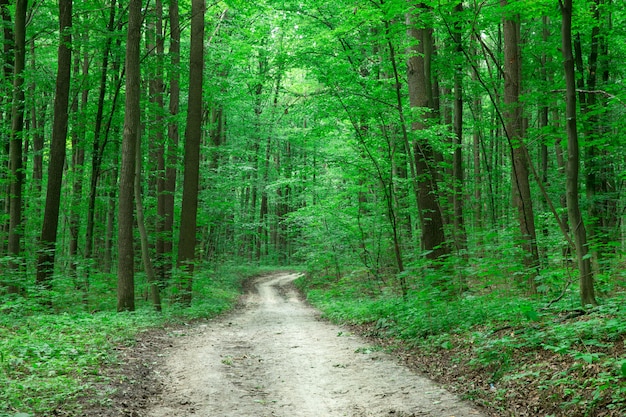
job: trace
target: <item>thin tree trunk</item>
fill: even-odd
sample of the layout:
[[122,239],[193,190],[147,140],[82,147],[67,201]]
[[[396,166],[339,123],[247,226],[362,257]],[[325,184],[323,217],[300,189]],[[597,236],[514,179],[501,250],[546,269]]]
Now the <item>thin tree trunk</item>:
[[41,247],[38,258],[36,280],[38,284],[50,287],[54,268],[56,249],[56,244],[61,197],[61,190],[65,159],[68,125],[68,114],[70,83],[72,63],[71,46],[72,39],[71,35],[72,19],[72,0],[59,0],[59,9],[60,40],[58,50],[58,65],[54,109],[54,119],[49,159],[46,201],[40,243]]
[[85,258],[89,263],[93,255],[94,238],[95,216],[95,209],[103,154],[106,142],[102,140],[103,134],[102,126],[104,118],[104,107],[107,88],[109,59],[112,41],[112,34],[114,30],[116,9],[116,0],[112,0],[109,10],[109,20],[107,26],[107,30],[108,34],[102,54],[102,70],[100,78],[99,92],[97,108],[95,120],[93,145],[92,150],[91,174],[90,183],[85,240]]
[[[30,112],[30,120],[32,132],[33,161],[32,174],[33,184],[31,185],[38,197],[42,195],[43,165],[43,159],[44,136],[43,129],[45,125],[45,111],[47,106],[43,104],[40,112],[38,111],[39,101],[36,96],[36,83],[33,79],[29,87],[29,94],[32,101]],[[30,70],[36,73],[35,46],[35,40],[31,38],[30,43],[31,58],[30,56]],[[39,204],[35,208],[40,215]]]
[[28,6],[28,0],[16,0],[14,26],[14,50],[15,54],[13,80],[13,95],[11,133],[9,148],[10,190],[8,253],[12,258],[9,266],[14,272],[13,283],[8,286],[8,292],[18,292],[21,284],[18,279],[19,271],[23,265],[20,258],[23,227],[22,196],[24,179],[22,152],[22,134],[24,126],[24,101],[25,95],[23,87],[24,82],[25,52],[26,13]]
[[[81,217],[80,207],[83,196],[83,177],[84,171],[85,149],[83,138],[86,131],[86,124],[85,120],[79,113],[79,107],[82,113],[88,104],[89,88],[85,87],[82,92],[80,103],[75,99],[71,110],[76,127],[72,132],[72,168],[74,175],[74,181],[72,189],[72,206],[70,218],[70,245],[69,249],[70,263],[70,270],[76,281],[77,287],[81,287],[78,276],[78,261],[79,233]],[[75,59],[75,75],[77,79],[82,68],[82,76],[85,81],[89,74],[89,64],[90,60],[88,54],[84,53],[82,64],[79,55]]]
[[177,265],[182,272],[181,281],[179,285],[179,300],[183,306],[190,306],[192,299],[193,276],[195,257],[198,197],[199,187],[199,168],[200,146],[202,134],[202,103],[204,47],[204,26],[205,4],[204,0],[192,0],[191,43],[190,52],[189,94],[185,136],[185,153],[183,191]]
[[158,275],[162,286],[169,280],[171,275],[173,259],[173,253],[174,199],[178,162],[179,129],[177,119],[179,111],[180,89],[179,81],[180,77],[180,28],[178,4],[178,0],[170,0],[169,7],[170,31],[170,41],[169,52],[171,69],[169,77],[170,86],[169,103],[169,113],[172,120],[168,126],[168,144],[165,159],[165,181],[163,193],[160,197],[162,219],[163,223],[162,232],[158,238],[162,239],[162,250],[160,254],[159,271]]
[[[535,280],[539,266],[539,259],[532,201],[530,189],[528,160],[523,140],[524,132],[522,121],[523,113],[519,98],[521,90],[521,62],[520,39],[520,25],[517,16],[509,16],[506,10],[503,21],[504,43],[504,74],[505,78],[504,91],[504,106],[505,132],[511,148],[512,168],[513,201],[518,211],[518,218],[523,242],[523,248],[526,253],[523,261],[528,271],[527,278],[527,287],[530,294],[536,294],[536,285]],[[501,0],[501,4],[504,9],[508,4],[508,0]]]
[[159,285],[150,255],[150,247],[145,223],[144,212],[142,197],[141,174],[142,166],[142,161],[141,140],[138,139],[136,149],[135,174],[134,185],[134,193],[136,209],[137,224],[140,236],[142,261],[148,284],[150,288],[150,292],[153,305],[156,311],[161,311],[161,301],[159,289]]
[[[463,132],[463,65],[459,63],[455,66],[454,85],[454,137],[453,142],[454,146],[453,163],[453,211],[454,215],[453,222],[455,233],[455,241],[457,250],[463,257],[467,259],[467,238],[464,221],[464,175],[462,150]],[[458,3],[454,10],[457,15],[455,23],[453,36],[456,47],[457,58],[460,59],[463,53],[461,17],[463,10],[463,3]]]
[[119,184],[118,239],[118,285],[117,290],[118,298],[117,311],[131,311],[135,310],[134,291],[134,268],[133,205],[136,150],[136,146],[139,135],[140,119],[140,48],[142,17],[141,10],[142,4],[141,0],[130,0],[129,11],[129,18],[126,49],[126,89],[125,116],[122,149],[122,157]]
[[[2,18],[3,32],[3,50],[2,73],[4,82],[0,83],[0,106],[4,107],[12,98],[11,82],[14,68],[14,38],[11,12],[9,9],[9,0],[0,0],[0,13]],[[10,169],[9,157],[10,153],[10,137],[7,139],[3,138],[1,145],[1,150],[2,154],[5,158],[1,172],[1,179],[6,181],[5,195],[0,201],[2,212],[7,214],[6,219],[1,225],[0,246],[1,253],[5,253],[8,244],[7,240],[9,228],[9,216],[11,192],[10,191],[10,182],[6,180]],[[0,111],[0,117],[4,117],[0,121],[4,127],[11,123],[11,114],[6,114]]]
[[148,44],[148,49],[154,48],[156,52],[156,71],[153,78],[150,82],[150,100],[154,104],[153,111],[155,115],[152,122],[154,126],[154,140],[156,159],[156,186],[157,208],[156,231],[156,268],[159,281],[164,282],[165,278],[164,264],[165,260],[165,240],[171,240],[171,236],[166,236],[165,226],[166,220],[166,195],[167,191],[166,158],[168,151],[168,142],[164,140],[164,132],[162,128],[163,116],[165,114],[163,69],[164,57],[163,10],[162,0],[156,0],[154,8],[154,24],[150,29],[154,38],[154,45]]
[[573,230],[580,281],[580,296],[582,305],[597,305],[594,292],[593,276],[590,259],[587,255],[588,251],[586,232],[579,205],[578,181],[579,169],[579,149],[576,113],[576,92],[574,60],[572,49],[572,0],[559,0],[562,16],[562,54],[564,62],[564,71],[566,83],[566,129],[568,140],[568,159],[566,165],[567,178],[566,185],[566,195],[569,221]]

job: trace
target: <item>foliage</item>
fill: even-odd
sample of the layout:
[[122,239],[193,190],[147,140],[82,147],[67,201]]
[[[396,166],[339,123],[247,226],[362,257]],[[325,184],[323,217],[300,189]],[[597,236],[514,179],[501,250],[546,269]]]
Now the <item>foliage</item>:
[[[581,204],[601,307],[579,320],[550,323],[557,315],[578,309],[575,255],[569,247],[565,187],[568,150],[563,142],[564,103],[559,10],[554,1],[463,2],[425,1],[415,10],[405,1],[220,1],[207,3],[199,198],[194,299],[188,310],[173,303],[184,277],[175,268],[182,195],[184,142],[171,133],[183,130],[190,90],[189,71],[191,1],[178,1],[181,21],[180,64],[170,60],[176,42],[166,6],[158,34],[152,2],[146,10],[141,61],[142,178],[141,191],[148,234],[148,254],[158,271],[165,313],[161,318],[150,313],[144,299],[150,291],[145,272],[138,262],[135,286],[141,307],[136,314],[113,317],[117,268],[118,182],[124,109],[124,58],[128,11],[117,2],[74,2],[72,99],[54,278],[42,288],[34,285],[49,161],[58,41],[56,2],[40,1],[29,5],[25,81],[25,130],[14,136],[12,117],[23,103],[14,102],[10,31],[13,6],[8,8],[0,84],[0,130],[6,140],[0,150],[0,185],[9,196],[10,170],[7,139],[24,138],[24,205],[18,232],[20,254],[8,253],[9,198],[0,199],[0,308],[6,355],[2,357],[3,375],[20,380],[29,402],[12,383],[1,404],[28,412],[52,408],[57,387],[69,398],[84,391],[96,363],[116,360],[111,353],[88,360],[98,353],[87,338],[91,331],[109,347],[108,332],[126,326],[133,331],[152,325],[211,316],[229,308],[236,298],[235,265],[244,265],[237,275],[269,264],[308,270],[308,297],[334,320],[373,325],[375,334],[410,341],[417,348],[454,349],[458,336],[472,349],[471,367],[500,369],[491,379],[514,378],[517,354],[529,349],[567,357],[583,367],[562,369],[548,381],[570,392],[567,371],[586,372],[586,365],[603,369],[584,385],[592,392],[617,377],[625,362],[602,353],[623,334],[618,301],[625,285],[624,264],[624,113],[625,12],[618,2],[587,0],[575,2],[574,18],[581,149]],[[505,14],[519,21],[524,137],[510,148],[505,138],[502,100],[504,85],[502,19]],[[410,107],[407,62],[417,41],[407,34],[406,16],[413,12],[415,28],[431,31],[435,40],[430,77],[435,93],[430,107]],[[540,265],[529,269],[514,202],[515,174],[510,153],[523,144],[527,151]],[[442,214],[448,255],[432,263],[421,239],[425,221],[433,209]],[[427,173],[415,173],[415,153],[426,143],[434,154]],[[38,327],[64,335],[76,326],[76,354],[67,340],[46,341]],[[438,207],[419,207],[419,183],[432,185]],[[170,112],[174,76],[180,77],[180,109]],[[529,275],[536,285],[539,298],[527,297]],[[173,199],[173,212],[165,214],[161,205],[166,196]],[[161,189],[164,176],[176,183],[175,189]],[[597,395],[619,397],[619,389],[609,388]],[[172,220],[172,230],[162,231],[165,218]],[[571,402],[591,401],[571,394]],[[150,43],[163,40],[162,51]],[[546,300],[558,299],[545,311]]]
[[[472,399],[484,399],[491,407],[504,409],[515,406],[515,397],[520,389],[529,397],[545,398],[542,407],[557,407],[556,415],[593,415],[599,409],[610,409],[614,416],[626,411],[626,360],[622,354],[626,335],[626,311],[622,308],[626,294],[622,290],[607,296],[602,305],[589,311],[578,309],[576,301],[575,288],[568,289],[559,301],[549,302],[557,291],[531,300],[517,290],[505,289],[486,291],[472,285],[460,296],[443,293],[436,284],[439,272],[432,271],[421,278],[422,282],[403,299],[396,291],[371,280],[365,281],[349,276],[337,281],[312,275],[300,279],[298,285],[305,290],[309,301],[322,310],[325,317],[336,322],[354,325],[385,343],[408,348],[419,356],[434,358],[440,355],[466,369],[465,375],[477,374],[474,386],[483,384],[483,388],[476,387]],[[445,368],[427,369],[436,375],[454,371]]]
[[103,366],[124,366],[117,357],[116,352],[118,348],[133,345],[137,333],[173,324],[212,317],[233,307],[237,300],[243,280],[260,273],[262,269],[234,265],[221,267],[216,272],[207,266],[196,278],[196,296],[190,309],[183,309],[175,305],[160,314],[155,312],[145,300],[136,312],[119,314],[115,312],[114,298],[111,293],[112,287],[101,294],[100,299],[92,301],[92,305],[100,306],[97,310],[86,310],[87,305],[81,308],[80,293],[75,291],[73,297],[60,293],[51,292],[46,298],[54,303],[54,311],[48,308],[38,300],[5,296],[0,305],[0,416],[14,416],[16,412],[28,415],[51,415],[57,410],[71,412],[79,396],[90,395],[90,388],[93,383],[103,381],[100,371]]

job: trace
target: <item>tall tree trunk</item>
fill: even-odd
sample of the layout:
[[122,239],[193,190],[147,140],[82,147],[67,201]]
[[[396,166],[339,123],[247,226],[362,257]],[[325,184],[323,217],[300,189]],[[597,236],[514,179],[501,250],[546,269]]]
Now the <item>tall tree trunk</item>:
[[523,248],[526,253],[523,262],[528,271],[527,278],[527,286],[529,293],[536,294],[536,285],[535,280],[539,266],[539,256],[537,244],[533,207],[530,189],[528,160],[523,139],[524,135],[522,106],[519,99],[521,91],[521,61],[520,38],[520,26],[517,15],[511,16],[506,8],[508,0],[501,0],[501,5],[505,10],[505,15],[503,19],[504,49],[504,105],[505,133],[511,147],[513,195],[513,200],[518,212],[518,217],[523,243]]
[[[2,83],[0,83],[0,106],[4,107],[12,98],[12,92],[11,87],[13,78],[15,52],[14,51],[14,37],[11,12],[9,9],[10,0],[0,0],[0,12],[2,20],[3,30],[3,36]],[[0,201],[2,213],[7,214],[6,219],[1,225],[0,246],[1,253],[4,253],[7,248],[7,239],[9,228],[9,216],[11,192],[10,191],[10,182],[5,180],[10,169],[9,157],[10,153],[10,136],[7,140],[3,138],[0,151],[6,158],[3,164],[1,172],[1,178],[6,181],[7,185],[5,189],[5,195]],[[3,118],[0,122],[5,126],[11,123],[10,114],[6,114],[2,111],[0,114]]]
[[180,28],[178,4],[178,0],[170,0],[169,6],[170,32],[170,44],[168,54],[170,58],[171,71],[169,77],[170,86],[169,103],[169,113],[172,120],[168,126],[168,146],[164,156],[165,170],[165,180],[163,192],[159,197],[160,210],[159,214],[162,218],[162,233],[157,237],[163,241],[156,246],[160,248],[158,270],[158,276],[162,286],[168,281],[171,275],[173,256],[174,195],[175,195],[178,160],[179,129],[177,119],[179,111],[180,89],[179,81],[180,77]]
[[572,47],[572,0],[559,0],[562,16],[562,54],[564,62],[564,72],[566,83],[566,129],[568,140],[568,159],[566,165],[567,178],[566,183],[566,191],[568,214],[570,225],[573,230],[580,282],[580,296],[582,305],[597,305],[594,292],[593,276],[590,259],[587,255],[588,251],[586,232],[579,204],[578,182],[579,168],[579,149],[576,112],[576,88],[574,62]]
[[142,21],[141,0],[130,0],[128,28],[126,50],[126,85],[125,116],[122,149],[122,155],[119,184],[118,239],[118,285],[117,290],[118,298],[117,311],[131,311],[135,310],[134,291],[134,272],[133,205],[136,149],[140,125],[140,46]]
[[[436,182],[437,172],[435,167],[436,153],[427,139],[418,134],[413,144],[417,185],[416,195],[422,230],[421,237],[422,250],[428,259],[437,260],[450,253],[446,243],[444,229],[444,222],[438,198],[438,191]],[[408,37],[419,44],[410,48],[409,53],[407,74],[409,89],[410,107],[419,109],[424,112],[417,121],[413,122],[412,128],[413,132],[425,131],[429,126],[429,120],[434,117],[434,97],[430,69],[433,48],[432,29],[428,28],[420,28],[421,24],[414,22],[414,13],[413,9],[406,15]],[[419,4],[418,8],[426,12],[426,6]]]
[[[603,254],[609,248],[611,219],[615,217],[615,213],[610,207],[608,194],[612,177],[611,170],[612,165],[608,159],[612,157],[607,155],[601,144],[602,139],[606,133],[602,127],[603,117],[601,110],[605,104],[602,100],[598,100],[595,92],[598,88],[598,75],[600,62],[608,62],[608,57],[600,55],[605,53],[606,49],[601,46],[601,39],[606,38],[601,35],[600,20],[602,4],[602,0],[594,0],[591,5],[591,13],[593,17],[590,40],[590,52],[585,66],[580,66],[580,82],[590,93],[579,93],[585,97],[581,102],[581,111],[584,116],[583,130],[587,143],[585,150],[585,180],[589,218],[588,238],[592,245],[593,265],[598,271],[602,263]],[[586,86],[583,85],[586,75]]]
[[[32,146],[33,160],[32,175],[33,183],[31,186],[36,193],[37,197],[41,196],[42,191],[43,169],[43,159],[45,117],[47,105],[45,103],[48,101],[44,98],[42,105],[36,96],[36,80],[32,80],[29,88],[29,95],[32,103],[30,111],[30,121],[32,133]],[[35,39],[30,39],[30,69],[34,74],[37,70],[35,56]],[[38,218],[40,214],[40,209],[37,204],[36,210]],[[39,107],[41,104],[41,110]]]
[[107,26],[108,35],[102,53],[102,68],[100,78],[99,91],[95,121],[94,126],[94,135],[91,159],[91,173],[86,227],[85,242],[85,258],[89,263],[93,255],[96,202],[98,190],[98,185],[101,172],[101,167],[104,149],[107,142],[101,138],[104,136],[102,126],[104,118],[104,109],[108,78],[108,74],[109,58],[111,50],[113,32],[115,28],[116,4],[116,0],[112,0],[109,10],[109,20]]
[[197,213],[199,185],[199,158],[202,133],[202,107],[204,44],[204,27],[205,5],[204,0],[192,0],[191,40],[190,51],[189,93],[187,119],[186,119],[183,193],[177,265],[182,271],[182,281],[179,287],[179,301],[186,306],[191,305],[196,242]]
[[16,0],[14,26],[14,53],[15,53],[13,78],[13,93],[11,133],[9,148],[9,155],[10,181],[9,192],[10,198],[9,221],[8,253],[12,258],[9,266],[16,274],[12,283],[8,288],[8,292],[17,292],[21,283],[16,282],[22,265],[20,257],[23,228],[22,197],[24,178],[22,166],[22,136],[24,124],[24,103],[25,93],[23,87],[24,82],[25,52],[26,44],[25,40],[26,24],[26,14],[28,6],[28,0]]
[[41,248],[38,256],[36,282],[49,288],[54,270],[56,243],[60,205],[62,180],[64,167],[68,126],[68,113],[71,71],[72,66],[71,45],[72,39],[71,35],[72,19],[72,0],[59,0],[59,9],[60,40],[58,50],[56,86],[54,109],[54,119],[48,169],[48,177],[45,209],[40,242]]
[[165,236],[165,228],[166,218],[165,207],[167,188],[166,165],[166,156],[168,152],[168,143],[164,138],[164,132],[162,128],[163,116],[165,114],[163,69],[164,57],[163,10],[162,0],[156,0],[154,8],[153,24],[149,29],[152,33],[151,37],[154,37],[154,44],[148,43],[149,53],[152,48],[156,51],[156,71],[150,82],[150,100],[153,104],[153,110],[154,116],[151,122],[154,126],[154,141],[156,160],[156,187],[157,207],[156,230],[156,270],[162,283],[165,279],[164,269],[165,255],[165,243],[167,239],[171,240],[171,236]]
[[[467,237],[465,229],[463,204],[464,200],[464,175],[462,150],[463,132],[463,65],[459,63],[455,65],[454,86],[454,140],[453,138],[454,149],[452,169],[453,173],[453,222],[455,233],[455,240],[457,251],[461,253],[464,258],[467,258]],[[457,59],[461,59],[463,51],[462,38],[462,27],[461,22],[463,10],[463,3],[458,3],[455,8],[456,17],[453,36],[456,47]]]
[[142,262],[150,290],[150,293],[153,305],[156,311],[161,311],[161,300],[158,281],[150,255],[150,248],[147,230],[145,224],[145,220],[142,196],[141,174],[142,166],[142,159],[141,140],[138,139],[136,149],[135,175],[134,182],[134,191],[136,210],[137,224],[140,236]]
[[[77,287],[81,287],[78,276],[78,260],[79,234],[81,219],[81,212],[80,207],[83,196],[83,181],[85,154],[85,145],[83,139],[87,128],[86,120],[78,112],[83,113],[88,104],[89,93],[89,89],[86,85],[82,91],[80,103],[77,99],[73,103],[71,112],[73,116],[73,121],[76,125],[72,132],[72,166],[74,181],[72,188],[72,206],[70,218],[70,243],[69,247],[70,265],[70,271],[76,281]],[[87,79],[89,75],[89,67],[90,59],[88,54],[84,53],[82,59],[82,66],[80,56],[76,53],[74,74],[77,79],[82,69],[83,80]]]

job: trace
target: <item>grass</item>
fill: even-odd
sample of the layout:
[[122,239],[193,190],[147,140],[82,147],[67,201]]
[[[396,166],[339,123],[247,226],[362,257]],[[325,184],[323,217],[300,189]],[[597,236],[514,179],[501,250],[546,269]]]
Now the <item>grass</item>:
[[[115,293],[110,291],[110,277],[100,277],[100,281],[94,282],[95,290],[101,293],[100,297],[92,297],[89,305],[83,305],[80,296],[73,288],[67,288],[64,282],[56,283],[55,290],[45,294],[46,300],[53,300],[53,309],[42,306],[39,293],[31,289],[30,293],[38,296],[24,297],[0,296],[0,417],[24,417],[40,415],[52,415],[55,410],[62,409],[64,413],[78,412],[78,397],[89,394],[91,386],[106,377],[99,373],[103,366],[117,364],[116,348],[133,345],[137,333],[157,327],[212,317],[231,308],[239,297],[242,280],[259,273],[259,268],[232,267],[214,271],[199,268],[195,276],[193,304],[189,309],[166,305],[163,313],[156,313],[147,302],[139,297],[137,311],[130,313],[115,313]],[[138,276],[137,291],[140,296],[146,288]]]
[[626,416],[626,325],[625,292],[616,292],[602,300],[601,306],[584,311],[578,307],[576,287],[558,302],[549,303],[552,294],[531,298],[510,288],[468,291],[454,297],[421,277],[421,283],[414,285],[406,298],[399,296],[397,292],[360,278],[346,276],[343,280],[329,279],[324,286],[320,277],[302,278],[297,284],[306,292],[309,301],[321,310],[326,317],[335,322],[357,326],[383,343],[400,346],[410,352],[421,369],[448,383],[458,383],[469,399],[491,406],[494,411],[508,416],[512,409],[524,408],[529,415],[582,416]]

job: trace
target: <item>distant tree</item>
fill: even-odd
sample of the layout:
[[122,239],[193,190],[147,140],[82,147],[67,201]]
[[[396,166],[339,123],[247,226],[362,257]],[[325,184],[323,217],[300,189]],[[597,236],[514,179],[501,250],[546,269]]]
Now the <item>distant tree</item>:
[[[24,104],[25,94],[23,86],[24,80],[26,37],[26,17],[28,6],[28,0],[16,0],[14,22],[14,58],[13,81],[13,99],[11,111],[11,133],[9,147],[9,168],[10,172],[9,201],[9,224],[8,253],[12,257],[11,266],[13,270],[18,271],[21,267],[20,259],[23,230],[23,223],[22,196],[24,183],[23,160],[22,150],[23,146],[22,138],[24,127]],[[20,290],[15,282],[7,288],[11,293]]]
[[454,76],[454,100],[453,111],[454,115],[453,166],[453,220],[455,235],[455,242],[458,251],[466,252],[467,248],[467,239],[464,221],[464,195],[466,191],[464,185],[464,180],[465,176],[464,172],[462,148],[463,144],[463,73],[464,69],[463,64],[458,61],[462,59],[463,46],[462,33],[462,23],[463,3],[459,2],[455,7],[455,13],[452,37],[455,44],[456,60]]
[[[3,29],[2,38],[3,43],[2,54],[2,78],[0,82],[0,106],[10,105],[12,98],[13,73],[14,65],[14,40],[12,18],[9,8],[9,0],[0,0],[0,12],[2,20]],[[9,159],[10,137],[2,140],[0,150],[1,154],[7,159],[2,163],[0,175],[2,179],[7,179],[10,167],[8,161]],[[6,251],[7,247],[7,235],[9,228],[9,218],[7,215],[5,220],[0,225],[0,231],[2,234],[0,238],[0,250]],[[7,195],[0,200],[0,206],[3,213],[9,214],[10,206],[10,182],[6,180],[7,184],[3,188]],[[0,113],[0,123],[8,126],[11,122],[11,114]]]
[[72,0],[59,0],[59,15],[60,37],[58,49],[56,87],[54,106],[54,121],[52,133],[52,140],[50,146],[46,200],[40,243],[40,250],[37,265],[37,274],[36,279],[37,283],[48,286],[54,270],[59,212],[61,197],[61,190],[65,159],[68,125],[68,112],[72,58],[71,48],[72,38],[71,34],[72,20]]
[[190,305],[192,297],[192,288],[195,257],[199,179],[200,146],[202,134],[203,102],[202,104],[204,48],[204,28],[205,4],[204,0],[192,0],[191,40],[190,53],[189,94],[185,136],[184,174],[181,216],[177,265],[182,274],[179,289],[179,302],[184,305]]
[[174,208],[178,162],[178,154],[179,132],[178,119],[180,95],[180,27],[178,4],[178,0],[170,0],[169,5],[170,38],[168,55],[170,59],[169,86],[169,110],[170,121],[168,125],[167,144],[162,147],[158,170],[162,173],[162,183],[158,185],[157,206],[157,212],[158,216],[156,249],[157,255],[157,276],[163,286],[169,279],[171,274],[173,257],[173,242]]
[[562,51],[566,89],[566,129],[568,141],[567,146],[568,159],[566,165],[566,192],[568,215],[574,237],[580,284],[580,296],[582,305],[597,305],[594,292],[593,275],[591,267],[591,259],[588,255],[588,248],[586,231],[579,204],[578,182],[580,159],[577,126],[577,113],[576,90],[574,58],[572,50],[572,0],[559,0],[562,17]]
[[525,254],[524,263],[529,272],[527,282],[529,292],[535,294],[536,290],[535,278],[538,272],[539,264],[539,258],[533,208],[533,202],[530,189],[528,161],[524,135],[522,103],[520,101],[522,74],[520,24],[518,14],[514,14],[507,8],[508,0],[500,0],[505,14],[503,20],[504,50],[504,105],[505,133],[511,149],[512,166],[513,200],[518,212],[518,218]]
[[150,247],[148,233],[145,222],[144,207],[142,194],[142,159],[141,140],[138,140],[136,147],[136,160],[135,167],[134,190],[137,224],[140,236],[141,250],[141,256],[147,281],[149,285],[150,296],[154,307],[156,311],[161,311],[162,307],[161,305],[160,288],[150,253]]
[[118,311],[131,311],[135,310],[134,289],[134,241],[133,237],[134,213],[134,186],[136,151],[140,125],[140,47],[142,20],[141,8],[142,0],[130,0],[126,52],[126,95],[121,167],[119,182],[118,237],[118,284],[117,288],[118,300],[117,307]]
[[[108,134],[103,126],[105,122],[104,112],[105,108],[107,92],[107,87],[109,83],[109,75],[110,57],[112,49],[113,35],[116,29],[116,16],[117,4],[116,0],[112,0],[109,9],[109,13],[105,40],[102,51],[101,70],[98,88],[98,96],[96,104],[96,113],[94,122],[93,141],[91,152],[91,173],[89,185],[88,203],[85,238],[85,243],[84,256],[87,261],[91,261],[94,251],[94,233],[95,225],[96,203],[98,195],[98,186],[101,174],[104,152]],[[117,97],[117,91],[112,101],[115,104]]]

